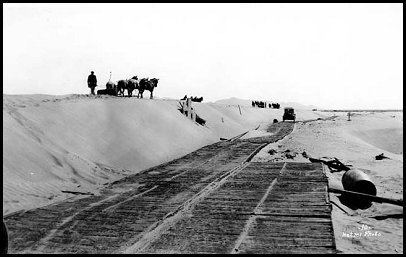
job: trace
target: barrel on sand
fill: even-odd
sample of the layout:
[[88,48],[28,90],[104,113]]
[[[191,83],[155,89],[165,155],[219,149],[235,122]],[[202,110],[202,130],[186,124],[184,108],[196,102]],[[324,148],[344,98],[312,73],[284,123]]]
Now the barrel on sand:
[[364,209],[369,208],[372,204],[372,202],[384,203],[388,203],[400,206],[404,206],[404,202],[403,199],[394,199],[382,197],[377,196],[377,190],[370,177],[360,170],[356,169],[351,169],[346,171],[342,177],[342,182],[344,190],[335,188],[333,187],[329,187],[329,192],[337,193],[341,194],[340,201],[347,206],[357,210],[359,208]]
[[[367,174],[358,169],[350,169],[343,174],[342,178],[342,182],[344,190],[373,196],[377,196],[377,191],[374,184]],[[355,208],[359,208],[363,209],[368,208],[373,204],[370,198],[366,198],[361,195],[355,194],[351,194],[345,193],[342,200]]]
[[345,190],[357,192],[376,196],[377,192],[376,188],[374,184],[371,180],[368,175],[367,175],[363,172],[357,169],[350,169],[343,174],[342,179],[342,183]]

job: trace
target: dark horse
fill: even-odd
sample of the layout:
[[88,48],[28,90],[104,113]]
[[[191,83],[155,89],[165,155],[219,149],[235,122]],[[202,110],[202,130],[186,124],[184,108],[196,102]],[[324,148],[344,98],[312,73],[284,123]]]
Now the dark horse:
[[138,98],[143,98],[143,94],[144,90],[147,90],[151,92],[150,95],[150,99],[154,98],[153,97],[153,91],[156,86],[157,88],[158,81],[159,79],[154,78],[149,80],[148,78],[144,78],[140,80],[138,90],[138,96],[141,96]]
[[128,93],[128,97],[132,97],[132,92],[134,89],[138,89],[139,85],[137,76],[135,76],[130,79],[126,80],[119,80],[117,83],[117,95],[120,95],[124,96],[124,91],[126,88]]

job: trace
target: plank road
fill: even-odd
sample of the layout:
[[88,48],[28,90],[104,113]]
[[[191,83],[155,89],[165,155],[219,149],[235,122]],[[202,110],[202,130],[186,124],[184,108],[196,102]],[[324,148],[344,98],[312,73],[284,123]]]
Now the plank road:
[[[253,162],[231,178],[197,205],[191,212],[163,233],[139,253],[336,253],[334,236],[331,217],[331,205],[326,199],[327,192],[325,189],[327,181],[320,164],[306,163],[257,163]],[[313,192],[313,187],[303,186],[303,177],[307,177],[314,187],[323,189],[323,192]],[[274,195],[281,195],[286,196],[276,201]],[[295,175],[302,177],[297,180],[293,179]],[[300,198],[307,199],[306,203],[301,202]],[[314,177],[318,177],[318,183],[314,182]],[[278,181],[270,188],[270,184],[274,181]],[[291,183],[297,186],[286,186]],[[308,195],[316,195],[313,199]],[[232,198],[226,197],[232,194]],[[294,197],[289,196],[294,193]]]
[[[138,242],[147,234],[156,231],[155,227],[182,210],[184,204],[209,186],[223,179],[224,183],[210,191],[196,201],[190,211],[168,229],[163,230],[139,252],[154,253],[229,253],[233,251],[237,240],[242,239],[238,252],[278,252],[330,252],[334,250],[334,241],[331,235],[331,218],[322,185],[326,183],[318,164],[303,164],[289,163],[281,174],[284,163],[251,163],[247,166],[240,165],[265,144],[274,142],[281,139],[292,131],[293,123],[278,123],[270,126],[271,136],[221,142],[204,147],[183,157],[151,168],[114,182],[101,191],[100,195],[81,197],[75,200],[67,200],[39,208],[7,215],[4,219],[9,231],[9,253],[118,253]],[[277,230],[284,227],[297,227],[298,231],[307,232],[315,230],[320,231],[319,237],[305,234],[295,235],[294,230],[284,229],[284,233],[277,234]],[[297,238],[296,242],[288,239],[285,248],[280,245],[270,250],[268,246],[279,241],[273,239],[276,235],[285,238]],[[292,217],[300,209],[308,216],[300,217]],[[277,178],[277,183],[269,193],[269,185]],[[246,229],[246,238],[241,238],[241,232]],[[234,169],[240,166],[242,170],[230,173]],[[255,213],[260,202],[260,213]],[[320,238],[319,243],[314,242],[315,238]],[[250,219],[254,222],[247,226]],[[263,236],[268,233],[269,238]]]

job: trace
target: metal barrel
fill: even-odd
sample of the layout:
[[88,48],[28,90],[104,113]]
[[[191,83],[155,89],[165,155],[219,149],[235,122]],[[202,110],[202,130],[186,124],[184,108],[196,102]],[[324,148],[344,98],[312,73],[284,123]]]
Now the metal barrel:
[[367,175],[363,172],[357,169],[350,169],[343,174],[342,179],[343,188],[346,190],[351,191],[367,194],[376,196],[377,192],[376,188],[374,184],[371,180],[368,175]]

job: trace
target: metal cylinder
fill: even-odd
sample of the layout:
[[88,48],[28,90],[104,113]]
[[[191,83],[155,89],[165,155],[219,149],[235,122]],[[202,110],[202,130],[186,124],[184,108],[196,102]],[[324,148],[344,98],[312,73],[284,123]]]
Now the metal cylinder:
[[343,174],[342,179],[343,188],[346,190],[351,191],[367,194],[376,196],[377,192],[376,188],[374,184],[369,177],[369,176],[360,170],[356,169],[350,169]]

